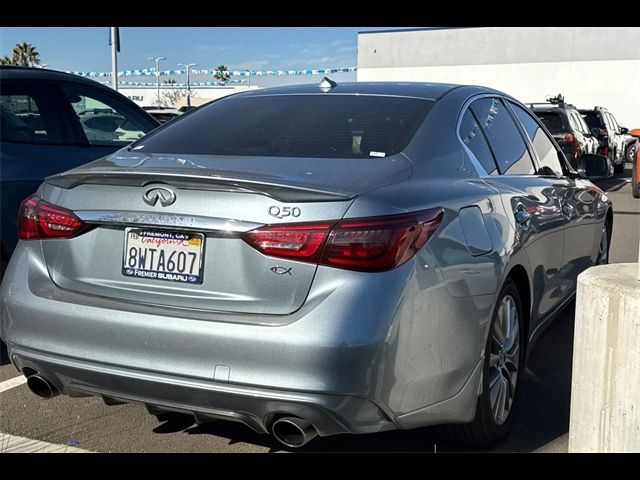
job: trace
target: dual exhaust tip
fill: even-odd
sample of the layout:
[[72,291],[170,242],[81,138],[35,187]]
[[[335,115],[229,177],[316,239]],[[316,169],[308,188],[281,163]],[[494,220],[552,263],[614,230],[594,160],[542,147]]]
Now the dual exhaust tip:
[[275,438],[281,443],[288,447],[295,448],[300,448],[316,437],[318,433],[314,426],[309,421],[296,417],[281,417],[272,424],[272,432]]
[[50,399],[58,395],[59,392],[54,385],[40,374],[36,373],[28,376],[27,379],[27,385],[31,392],[45,399]]
[[[281,417],[274,422],[272,426],[272,433],[277,440],[284,445],[291,448],[300,448],[316,437],[318,433],[314,426],[308,421],[297,417]],[[27,385],[31,392],[40,397],[46,399],[50,399],[56,396],[60,393],[52,383],[39,373],[35,373],[27,377]]]

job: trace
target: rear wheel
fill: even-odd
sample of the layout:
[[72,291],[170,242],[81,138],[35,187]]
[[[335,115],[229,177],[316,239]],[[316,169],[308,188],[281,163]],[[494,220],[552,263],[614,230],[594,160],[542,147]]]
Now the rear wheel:
[[475,420],[469,424],[455,425],[446,425],[442,430],[449,439],[455,442],[480,447],[490,447],[499,443],[508,433],[512,424],[518,384],[524,367],[524,340],[526,335],[523,329],[523,311],[519,292],[513,280],[508,279],[501,290],[490,328],[485,351],[485,357],[483,367],[482,392],[477,401]]
[[627,147],[625,154],[625,161],[631,163],[633,163],[635,159],[636,153],[636,142],[634,142]]
[[601,233],[601,238],[599,246],[598,255],[596,263],[598,265],[603,265],[608,264],[611,232],[611,229],[608,221],[606,221],[602,228]]

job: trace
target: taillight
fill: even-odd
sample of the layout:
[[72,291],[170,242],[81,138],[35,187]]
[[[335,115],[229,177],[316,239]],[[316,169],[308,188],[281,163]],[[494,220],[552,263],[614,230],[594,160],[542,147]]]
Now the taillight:
[[71,211],[61,207],[53,205],[49,203],[39,199],[35,196],[31,196],[23,201],[20,206],[18,218],[18,237],[23,240],[33,239],[58,238],[68,238],[76,235],[88,226]]
[[291,258],[306,261],[315,261],[333,223],[305,224],[276,225],[264,227],[244,233],[241,237],[249,244],[261,252],[267,255],[286,258]]
[[556,140],[558,144],[571,144],[575,142],[575,137],[574,135],[570,133],[565,133],[567,134],[557,134],[553,136]]
[[609,152],[609,147],[607,146],[603,146],[601,149],[601,154],[605,156],[608,156]]
[[316,224],[292,224],[268,226],[242,234],[242,238],[253,247],[267,255],[304,261],[342,268],[363,271],[382,271],[394,268],[406,262],[426,243],[441,222],[443,215],[442,209],[438,208],[408,214],[380,217],[344,220],[337,222],[324,222]]

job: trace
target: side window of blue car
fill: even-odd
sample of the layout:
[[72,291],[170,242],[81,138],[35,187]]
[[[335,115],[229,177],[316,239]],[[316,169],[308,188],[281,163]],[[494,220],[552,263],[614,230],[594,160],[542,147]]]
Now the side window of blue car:
[[0,96],[0,139],[4,142],[48,144],[46,143],[62,143],[62,135],[55,119],[55,115],[45,97],[38,89],[27,84],[4,85]]

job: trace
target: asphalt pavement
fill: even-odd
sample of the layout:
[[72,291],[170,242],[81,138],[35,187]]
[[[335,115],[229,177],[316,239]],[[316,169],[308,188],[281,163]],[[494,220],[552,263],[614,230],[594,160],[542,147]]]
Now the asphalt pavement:
[[[22,438],[44,441],[48,444],[70,445],[95,452],[276,452],[287,451],[270,436],[257,434],[242,424],[222,421],[197,426],[189,415],[168,414],[158,418],[148,414],[143,405],[106,406],[97,398],[70,398],[62,396],[46,401],[35,396],[22,384],[0,392],[0,431],[6,434],[0,452],[8,450],[5,440],[15,436],[23,442]],[[521,452],[542,451],[566,451],[566,441],[569,424],[569,414],[574,310],[572,305],[559,317],[534,346],[519,392],[519,403],[516,409],[512,431],[504,443],[491,451]],[[464,448],[447,443],[438,434],[437,428],[423,428],[413,430],[354,436],[341,435],[316,439],[300,450],[310,452],[424,452],[469,451]],[[599,183],[613,202],[615,215],[610,257],[610,263],[637,262],[640,227],[640,200],[632,199],[629,167],[624,176]],[[19,375],[3,353],[0,360],[0,384]]]

